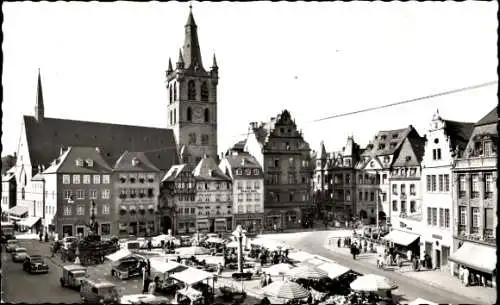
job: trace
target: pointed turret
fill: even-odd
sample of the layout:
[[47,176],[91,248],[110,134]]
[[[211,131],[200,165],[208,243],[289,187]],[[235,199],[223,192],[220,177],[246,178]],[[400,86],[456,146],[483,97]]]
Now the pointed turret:
[[171,59],[169,56],[169,61],[168,66],[167,73],[171,73],[173,71]]
[[213,57],[213,63],[211,68],[214,70],[217,70],[218,68],[217,62],[216,60],[216,56],[214,52]]
[[192,7],[190,5],[190,10],[187,22],[185,26],[185,40],[183,48],[183,51],[186,69],[190,69],[195,67],[195,65],[198,65],[198,68],[204,70],[203,67],[201,53],[197,33],[197,26],[194,19],[192,11]]
[[43,97],[42,86],[40,69],[38,69],[38,74],[37,93],[37,98],[35,108],[35,117],[38,122],[42,121],[44,117],[44,108]]
[[183,50],[179,49],[179,56],[178,60],[176,64],[176,67],[179,69],[184,69],[185,65],[184,59],[183,58],[182,51]]
[[322,160],[326,160],[327,158],[326,147],[325,149],[324,141],[321,141],[320,144],[320,148],[319,153],[317,158]]

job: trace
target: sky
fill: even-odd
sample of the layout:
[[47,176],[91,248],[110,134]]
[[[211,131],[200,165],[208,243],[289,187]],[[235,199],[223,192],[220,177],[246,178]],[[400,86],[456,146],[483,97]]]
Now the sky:
[[[345,144],[348,135],[364,148],[379,130],[400,129],[412,124],[423,136],[437,108],[444,119],[476,122],[497,105],[497,85],[371,112],[313,123],[316,119],[498,80],[497,71],[497,2],[465,2],[325,2],[321,3],[289,2],[214,3],[208,2],[193,2],[193,13],[197,25],[204,67],[209,69],[215,51],[219,68],[218,105],[218,149],[220,153],[245,136],[250,122],[268,120],[288,108],[312,149],[317,150],[322,139],[328,151],[340,151]],[[165,77],[169,56],[175,65],[184,40],[184,29],[189,11],[189,3],[167,2],[121,2],[105,3],[59,2],[53,3],[3,2],[3,46],[2,157],[17,150],[23,115],[33,115],[36,98],[37,70],[41,69],[46,117],[157,127],[166,127],[167,121]]]

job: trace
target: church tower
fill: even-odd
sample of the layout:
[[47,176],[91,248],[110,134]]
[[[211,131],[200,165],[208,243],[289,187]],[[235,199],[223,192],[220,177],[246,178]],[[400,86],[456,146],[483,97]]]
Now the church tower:
[[37,91],[37,95],[35,107],[35,117],[38,122],[42,121],[44,117],[44,105],[43,101],[42,84],[41,79],[40,70],[38,70],[38,74]]
[[174,69],[170,58],[166,75],[166,85],[168,92],[168,116],[167,127],[173,130],[179,151],[183,151],[183,159],[187,159],[189,163],[196,165],[205,155],[217,158],[217,100],[218,68],[214,54],[212,66],[208,72],[203,65],[197,31],[197,26],[194,19],[191,6],[185,30],[185,40]]

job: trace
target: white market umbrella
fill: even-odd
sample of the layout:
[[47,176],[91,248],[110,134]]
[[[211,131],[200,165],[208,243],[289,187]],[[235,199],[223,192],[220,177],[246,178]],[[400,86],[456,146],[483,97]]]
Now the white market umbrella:
[[273,276],[278,276],[286,274],[294,267],[289,264],[284,263],[280,263],[264,269],[265,272]]
[[284,299],[292,300],[301,299],[305,298],[309,296],[309,291],[305,288],[298,284],[293,282],[283,281],[276,281],[263,288],[264,294],[274,297]]
[[227,245],[226,243],[226,248],[238,248],[238,244],[240,244],[236,241],[233,241],[229,242]]
[[326,278],[328,277],[328,273],[312,265],[302,265],[300,266],[292,269],[286,274],[294,278],[311,279],[319,279]]
[[438,303],[436,303],[420,298],[418,298],[413,301],[407,304],[410,305],[416,305],[423,304],[434,305],[438,305]]
[[217,237],[211,237],[209,238],[204,242],[209,243],[214,243],[221,244],[225,242],[225,240],[221,238]]
[[390,281],[385,277],[373,274],[364,275],[359,277],[350,284],[351,289],[358,291],[373,292],[384,290],[389,290],[396,289],[398,285],[396,285]]
[[210,250],[206,248],[197,246],[193,246],[189,247],[182,247],[175,250],[176,254],[187,256],[205,255],[210,253]]

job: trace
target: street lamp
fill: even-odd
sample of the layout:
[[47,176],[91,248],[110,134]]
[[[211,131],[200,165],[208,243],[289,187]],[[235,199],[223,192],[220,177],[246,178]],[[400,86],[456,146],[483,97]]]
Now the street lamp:
[[241,225],[238,225],[232,235],[236,237],[238,244],[238,271],[240,274],[243,273],[243,255],[242,242],[244,235],[244,230],[243,230]]

